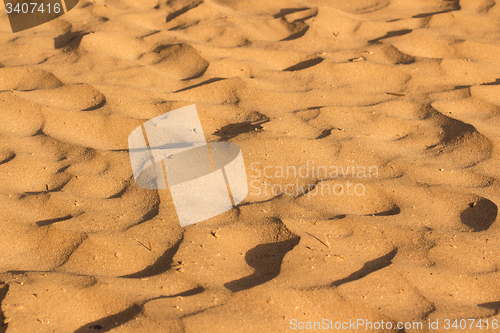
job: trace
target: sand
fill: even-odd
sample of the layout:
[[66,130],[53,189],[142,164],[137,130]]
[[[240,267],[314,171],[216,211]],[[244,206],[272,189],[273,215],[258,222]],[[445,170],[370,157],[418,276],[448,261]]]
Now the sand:
[[[266,332],[325,331],[397,332],[397,323],[410,324],[399,332],[451,332],[446,326],[467,324],[467,332],[496,332],[494,323],[500,321],[500,231],[497,218],[500,195],[500,61],[500,5],[493,0],[303,0],[170,0],[84,0],[64,17],[13,35],[2,4],[0,14],[0,332]],[[207,221],[180,228],[169,190],[146,190],[135,185],[128,153],[127,139],[132,130],[154,117],[190,104],[196,104],[207,141],[230,141],[241,147],[248,178],[249,194],[239,206]],[[371,322],[373,327],[345,325],[359,320]]]

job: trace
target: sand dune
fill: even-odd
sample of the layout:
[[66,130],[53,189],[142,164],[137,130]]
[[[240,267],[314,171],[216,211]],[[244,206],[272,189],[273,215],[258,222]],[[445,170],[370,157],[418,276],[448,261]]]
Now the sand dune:
[[[498,129],[500,125],[500,5],[494,0],[343,0],[335,1],[313,0],[174,0],[168,1],[84,0],[68,14],[32,29],[13,34],[3,6],[0,11],[0,332],[272,332],[301,331],[297,323],[366,321],[392,323],[382,329],[358,327],[360,331],[395,332],[397,322],[423,323],[422,327],[405,328],[403,332],[448,332],[445,320],[475,319],[466,332],[496,332],[493,323],[500,321],[500,265],[498,216],[500,161]],[[128,153],[127,135],[150,118],[195,103],[208,141],[230,141],[240,146],[245,162],[249,187],[248,197],[236,208],[201,223],[180,228],[169,190],[146,190],[135,185]],[[429,329],[429,323],[438,321],[440,326]]]

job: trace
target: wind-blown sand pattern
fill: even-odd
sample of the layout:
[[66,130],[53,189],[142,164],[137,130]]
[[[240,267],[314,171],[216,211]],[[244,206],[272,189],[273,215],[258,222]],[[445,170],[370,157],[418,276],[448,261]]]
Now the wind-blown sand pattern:
[[[500,319],[500,230],[497,222],[500,169],[500,6],[495,0],[337,0],[258,0],[84,1],[62,18],[13,35],[3,6],[0,13],[0,332],[290,332],[290,321],[357,320],[403,322],[422,321],[425,329],[404,332],[428,331],[426,322],[440,320],[439,332],[444,332],[443,319]],[[195,103],[208,141],[232,141],[241,147],[250,183],[292,184],[291,195],[257,192],[253,186],[241,206],[202,223],[180,228],[169,192],[140,189],[134,182],[126,142],[131,131],[150,118]],[[276,175],[280,168],[306,166],[366,167],[366,178],[350,173],[333,178],[326,174]],[[347,183],[364,185],[364,196],[319,192],[319,187]],[[369,166],[375,166],[379,173],[368,173]]]

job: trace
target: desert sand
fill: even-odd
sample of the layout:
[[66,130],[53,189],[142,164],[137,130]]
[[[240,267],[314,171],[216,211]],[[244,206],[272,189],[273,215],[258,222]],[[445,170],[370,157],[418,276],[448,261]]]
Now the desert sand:
[[[78,6],[57,20],[13,34],[4,7],[0,6],[0,332],[270,332],[323,331],[397,332],[397,323],[423,323],[398,332],[497,332],[493,323],[500,321],[500,229],[497,218],[500,195],[500,5],[493,0],[261,0],[249,1],[227,0],[81,0]],[[231,141],[241,147],[248,178],[249,194],[239,206],[206,221],[180,228],[169,190],[146,190],[135,185],[126,142],[131,131],[153,117],[192,104],[196,105],[207,141]],[[358,320],[372,323],[372,327],[343,325]],[[466,319],[467,329],[446,329],[446,325],[462,325]]]

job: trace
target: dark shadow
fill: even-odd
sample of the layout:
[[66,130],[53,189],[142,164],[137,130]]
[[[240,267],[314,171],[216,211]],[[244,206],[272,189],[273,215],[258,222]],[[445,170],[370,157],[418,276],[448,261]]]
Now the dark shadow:
[[262,121],[257,123],[253,123],[248,121],[246,122],[229,124],[219,129],[214,135],[218,136],[220,141],[227,141],[241,134],[251,132],[257,130],[262,130],[261,124],[268,122],[267,121]]
[[269,281],[279,275],[282,261],[287,252],[291,251],[300,241],[300,237],[296,237],[285,241],[274,243],[262,244],[258,245],[247,252],[245,258],[248,265],[254,268],[254,273],[246,277],[226,283],[224,286],[232,292],[236,292],[249,289]]
[[206,71],[208,68],[208,66],[206,67],[202,70],[198,72],[199,73],[193,75],[193,76],[181,79],[181,81],[187,81],[199,78],[204,75]]
[[74,333],[103,332],[107,332],[115,328],[125,324],[133,319],[143,311],[144,306],[147,302],[160,299],[180,297],[187,297],[196,295],[202,293],[205,289],[202,287],[197,287],[177,294],[165,296],[161,296],[150,299],[146,301],[141,304],[134,304],[129,308],[123,311],[118,313],[98,320],[87,324],[81,327],[74,331]]
[[324,59],[320,57],[316,58],[304,61],[282,70],[285,71],[297,71],[309,68],[314,66],[322,62]]
[[14,159],[16,156],[16,154],[11,154],[11,155],[2,161],[0,161],[0,165],[7,163]]
[[481,198],[476,202],[468,204],[470,206],[460,213],[460,218],[462,223],[467,226],[471,228],[474,232],[483,231],[487,230],[493,223],[496,219],[498,211],[496,204],[489,200],[484,198]]
[[285,16],[293,13],[302,11],[310,9],[309,7],[305,7],[301,8],[285,8],[281,9],[279,13],[273,15],[274,18],[281,18]]
[[[311,9],[310,7],[305,7],[303,8],[287,8],[281,9],[279,13],[272,16],[275,18],[283,18],[287,15]],[[303,22],[317,15],[317,9],[316,11],[306,16],[294,20],[290,23],[300,22]]]
[[479,307],[488,309],[495,310],[497,313],[500,309],[500,301],[496,301],[498,302],[489,302],[485,303],[477,304]]
[[72,9],[78,4],[79,0],[65,0],[65,3],[67,11],[68,12]]
[[192,89],[197,88],[201,86],[224,80],[226,79],[224,78],[211,78],[211,79],[201,82],[201,83],[186,87],[179,90],[173,92],[176,93],[186,91]]
[[461,8],[457,0],[452,9],[445,10],[441,11],[426,13],[418,14],[411,17],[413,18],[423,18],[428,17],[433,15],[445,13],[460,10]]
[[98,104],[82,110],[83,111],[93,111],[98,109],[102,107],[106,104],[106,100],[104,97],[103,101],[102,101]]
[[74,217],[71,215],[52,219],[42,220],[35,223],[39,226],[47,226],[53,224],[53,223],[62,222],[70,219]]
[[138,223],[137,223],[133,226],[136,226],[140,224],[150,220],[156,217],[159,213],[159,201],[155,203],[155,204],[146,214],[142,216]]
[[181,15],[194,8],[195,8],[204,2],[200,0],[201,1],[195,1],[186,6],[185,6],[180,9],[168,14],[166,18],[166,22],[168,22]]
[[487,86],[491,86],[500,85],[500,79],[497,79],[493,82],[481,84],[482,85]]
[[168,31],[177,31],[185,29],[191,26],[192,25],[182,24],[177,26],[176,26],[172,28],[168,29]]
[[388,95],[399,97],[405,97],[405,94],[399,93],[390,92],[386,92],[387,96]]
[[139,37],[140,39],[152,36],[153,35],[157,34],[161,32],[161,30],[155,30],[151,32],[146,34]]
[[197,73],[192,76],[185,78],[181,79],[181,81],[187,81],[199,78],[204,75],[206,71],[208,68],[208,66],[206,66],[206,67]]
[[445,10],[443,11],[433,12],[418,14],[411,17],[413,18],[423,18],[431,16],[438,14],[450,12],[456,10]]
[[[493,86],[500,85],[500,79],[497,79],[493,82],[492,82],[480,84],[480,86]],[[456,86],[452,89],[455,90],[470,88],[473,86],[471,85],[459,85],[461,86]]]
[[68,168],[70,168],[71,165],[65,165],[67,166],[63,166],[57,170],[57,173],[61,173],[65,172]]
[[392,260],[396,255],[399,249],[395,248],[394,250],[383,256],[373,260],[365,263],[361,269],[353,273],[347,277],[333,282],[331,285],[337,287],[343,284],[355,281],[360,279],[374,272],[384,268],[392,264]]
[[60,48],[68,47],[72,49],[77,49],[79,46],[83,37],[91,32],[87,32],[77,31],[75,32],[69,31],[65,33],[54,38],[54,48],[57,49],[62,49]]
[[327,137],[331,135],[332,129],[326,129],[328,130],[323,130],[322,133],[315,139],[322,139]]
[[118,313],[98,320],[85,325],[81,327],[74,331],[74,333],[86,333],[95,331],[98,332],[107,332],[113,329],[122,325],[131,320],[143,311],[143,306],[135,304],[127,309],[123,311]]
[[69,179],[59,186],[49,190],[47,185],[46,184],[46,189],[45,191],[41,191],[25,192],[24,195],[38,195],[50,193],[58,192],[62,190],[67,184],[70,180],[71,179]]
[[163,44],[158,46],[151,52],[158,53],[162,53],[162,51],[167,50],[174,47],[183,45],[181,44]]
[[[7,274],[20,275],[25,274],[30,272],[31,271],[23,270],[10,270],[6,272]],[[46,272],[44,271],[37,271],[38,273],[42,272]]]
[[141,278],[145,278],[161,274],[169,270],[172,266],[174,256],[177,252],[184,237],[181,237],[177,243],[162,254],[158,260],[151,265],[138,272],[123,276],[120,277],[125,278],[132,278],[136,279]]
[[116,199],[121,197],[125,194],[128,189],[128,184],[127,186],[123,186],[125,187],[118,192],[107,198],[108,199]]
[[369,40],[368,43],[376,43],[383,39],[385,39],[393,37],[402,36],[412,32],[414,30],[410,29],[402,29],[404,30],[391,31],[387,32],[386,35],[383,36],[375,39]]
[[149,148],[135,148],[119,150],[112,150],[114,151],[135,152],[139,152],[146,151],[150,149],[159,149],[166,150],[180,148],[196,148],[196,146],[192,143],[165,143],[167,144],[153,146]]
[[303,22],[313,17],[317,16],[317,12],[316,12],[312,14],[298,19],[296,19],[291,23],[302,22]]
[[387,211],[382,212],[374,214],[372,215],[376,216],[391,216],[395,215],[400,214],[401,211],[399,207],[398,206],[394,206],[394,207]]
[[305,35],[309,28],[309,26],[306,26],[304,29],[289,36],[281,40],[282,41],[289,41],[297,39],[303,37]]
[[469,88],[472,86],[470,85],[463,85],[459,86],[455,86],[453,89],[453,90],[457,90]]
[[0,288],[0,333],[4,333],[7,331],[8,325],[9,324],[5,324],[4,321],[6,318],[4,314],[1,309],[1,305],[3,301],[6,297],[9,289],[9,285],[5,285],[4,287]]
[[193,296],[201,293],[205,290],[204,288],[200,286],[177,294],[166,296],[161,296],[154,299],[172,298],[179,297],[184,297]]

